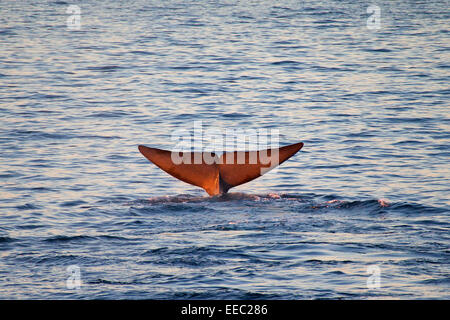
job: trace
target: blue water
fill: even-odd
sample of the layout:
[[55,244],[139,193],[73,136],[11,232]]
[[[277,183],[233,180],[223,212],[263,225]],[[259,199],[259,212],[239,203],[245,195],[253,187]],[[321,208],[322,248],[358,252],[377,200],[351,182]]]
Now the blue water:
[[[0,298],[7,299],[341,299],[450,299],[450,179],[449,160],[450,138],[449,95],[450,71],[449,1],[375,1],[380,10],[380,29],[368,29],[368,3],[348,1],[180,1],[0,1]],[[172,133],[178,129],[189,129],[200,119],[205,128],[279,129],[281,145],[303,141],[305,147],[276,171],[231,190],[231,194],[210,199],[203,190],[174,179],[147,161],[137,150],[139,144],[167,149],[173,148]],[[71,3],[81,8],[81,30],[68,30],[66,10]],[[79,287],[68,286],[69,266],[79,269]],[[379,287],[368,286],[376,275],[367,271],[374,266],[379,270]]]

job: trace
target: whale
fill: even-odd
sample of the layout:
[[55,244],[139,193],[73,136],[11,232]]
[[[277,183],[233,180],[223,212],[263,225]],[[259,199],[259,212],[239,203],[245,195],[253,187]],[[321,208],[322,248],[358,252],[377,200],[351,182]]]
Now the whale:
[[138,149],[143,156],[158,167],[175,178],[192,185],[202,188],[211,196],[221,195],[226,193],[232,188],[251,181],[263,175],[279,165],[297,153],[304,146],[303,142],[301,142],[277,148],[267,149],[256,151],[239,151],[223,152],[220,156],[213,152],[185,152],[171,151],[139,145]]

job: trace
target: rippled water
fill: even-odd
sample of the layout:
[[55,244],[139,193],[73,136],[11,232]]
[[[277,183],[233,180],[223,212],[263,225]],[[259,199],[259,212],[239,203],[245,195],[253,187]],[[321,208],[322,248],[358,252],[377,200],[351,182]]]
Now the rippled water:
[[[449,113],[449,1],[376,1],[381,11],[380,30],[368,29],[367,3],[344,1],[311,2],[307,1],[80,1],[81,30],[69,30],[66,25],[68,1],[1,1],[0,22],[0,298],[216,299],[381,298],[450,298],[449,173],[450,122]],[[232,194],[210,198],[202,190],[176,180],[149,163],[136,149],[139,144],[169,149],[175,146],[170,135],[179,128],[190,129],[200,119],[205,128],[279,129],[281,145],[303,141],[305,148],[274,172],[232,190]],[[67,288],[68,266],[80,268],[81,289]],[[366,272],[371,265],[380,269],[380,288],[368,288],[372,274]]]

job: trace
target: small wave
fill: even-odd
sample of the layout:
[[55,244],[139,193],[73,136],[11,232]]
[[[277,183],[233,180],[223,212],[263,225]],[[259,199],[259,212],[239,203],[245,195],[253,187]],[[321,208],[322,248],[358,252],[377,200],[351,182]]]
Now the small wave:
[[91,284],[101,284],[118,285],[127,285],[142,284],[142,282],[136,281],[116,281],[104,279],[99,278],[91,281],[86,282],[86,283]]
[[413,203],[399,202],[400,203],[395,203],[391,204],[391,208],[396,211],[399,211],[404,212],[411,215],[412,214],[420,214],[441,213],[447,213],[448,211],[447,209],[433,206],[425,205],[417,203]]
[[67,242],[72,241],[89,240],[94,239],[93,237],[81,235],[71,236],[57,235],[59,236],[54,236],[43,240],[46,242]]
[[232,193],[227,193],[215,196],[196,196],[187,194],[183,194],[172,196],[163,196],[153,197],[146,199],[134,201],[134,202],[130,204],[159,204],[182,203],[189,203],[212,202],[240,201],[245,200],[251,201],[274,200],[280,199],[291,200],[298,200],[298,197],[294,196],[288,196],[284,194],[270,193],[261,195],[261,194]]
[[5,236],[0,236],[0,244],[3,243],[7,243],[15,241],[16,239]]
[[392,52],[392,50],[387,48],[377,48],[373,49],[363,49],[363,51],[370,52],[380,52],[384,53],[388,52]]
[[131,54],[144,55],[157,55],[157,53],[149,51],[139,50],[133,50],[135,51],[130,51]]
[[16,209],[21,210],[31,210],[38,209],[39,207],[35,205],[30,203],[26,203],[26,204],[16,206]]
[[0,35],[14,35],[18,34],[11,29],[13,28],[8,28],[10,29],[6,29],[0,30]]
[[[153,197],[132,202],[131,204],[154,204],[187,203],[191,203],[208,202],[212,203],[217,202],[251,201],[255,202],[268,201],[274,201],[278,200],[285,201],[296,201],[303,202],[307,199],[311,199],[310,195],[289,194],[283,193],[252,194],[234,192],[213,196],[197,196],[186,194],[181,194],[173,196],[163,196]],[[331,200],[325,203],[333,203]],[[335,200],[336,203],[339,200]],[[339,203],[343,203],[341,200]]]
[[113,72],[118,70],[122,68],[122,67],[115,65],[107,65],[105,66],[95,66],[87,67],[86,70],[94,71],[107,72]]
[[15,258],[18,263],[32,263],[33,265],[37,265],[41,264],[58,266],[71,264],[84,265],[82,264],[91,265],[96,264],[100,262],[99,258],[85,255],[71,254],[56,254],[54,253],[50,254],[47,253],[43,254],[25,254],[22,256]]
[[[336,200],[338,199],[335,200],[327,201],[323,203],[319,203],[317,207],[335,208],[340,209],[362,209],[360,208],[369,209],[378,209],[382,206],[380,202],[379,201],[381,200],[366,200],[360,201],[361,200],[352,201]],[[387,200],[383,200],[383,206],[387,206]]]
[[214,299],[224,299],[222,300],[231,299],[254,300],[265,299],[285,299],[290,295],[286,295],[274,293],[267,293],[257,292],[235,288],[219,287],[221,288],[215,288],[208,290],[191,290],[179,291],[174,294],[174,299],[197,299],[201,300]]
[[449,276],[443,277],[428,279],[420,281],[420,283],[428,285],[430,284],[433,285],[450,285],[450,278]]
[[283,60],[281,61],[276,61],[271,63],[271,65],[285,65],[289,66],[296,65],[294,66],[301,65],[301,63],[297,61],[291,60]]
[[109,235],[92,236],[82,235],[68,236],[62,235],[58,235],[56,236],[55,236],[44,239],[45,242],[53,242],[51,243],[62,242],[82,241],[99,240],[130,240],[124,237]]
[[73,133],[67,132],[49,132],[34,130],[16,130],[9,133],[9,134],[19,138],[22,138],[27,140],[40,140],[44,139],[55,140],[83,139],[113,139],[120,138],[117,136],[112,136],[90,135],[78,135]]
[[181,194],[182,195],[170,196],[164,196],[152,197],[144,200],[140,200],[136,201],[139,203],[146,204],[155,204],[174,203],[197,202],[201,202],[206,201],[210,198],[207,196],[202,196],[200,197],[191,195]]
[[72,201],[68,201],[64,202],[61,204],[59,205],[62,207],[70,207],[79,206],[85,204],[86,204],[86,202],[82,200],[76,200]]
[[301,262],[301,265],[305,264],[315,266],[322,265],[331,266],[335,266],[343,264],[350,264],[355,262],[356,261],[348,260],[326,260],[314,259],[310,259]]
[[114,118],[123,117],[131,115],[131,113],[120,110],[116,111],[109,111],[95,112],[89,115],[88,117],[101,118],[101,119],[108,118]]
[[51,3],[51,4],[60,5],[66,5],[69,3],[65,1],[54,1],[52,2]]
[[228,118],[243,118],[252,116],[247,114],[234,112],[235,113],[227,113],[223,114],[223,117]]
[[277,193],[255,194],[240,193],[236,192],[213,196],[199,196],[186,194],[182,194],[171,196],[161,196],[127,202],[133,209],[142,210],[147,213],[148,210],[179,211],[199,212],[214,211],[219,204],[230,205],[253,205],[253,203],[282,206],[288,207],[295,211],[303,212],[311,210],[320,212],[329,210],[349,212],[364,212],[368,214],[385,214],[389,212],[394,212],[409,215],[421,215],[431,213],[438,213],[449,212],[445,208],[441,208],[415,203],[411,203],[397,202],[382,198],[376,198],[360,200],[346,200],[333,195],[301,194]]

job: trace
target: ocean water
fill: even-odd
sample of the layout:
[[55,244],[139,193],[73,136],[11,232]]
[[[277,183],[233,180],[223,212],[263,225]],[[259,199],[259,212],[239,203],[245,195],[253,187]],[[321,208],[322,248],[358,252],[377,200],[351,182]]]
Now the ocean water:
[[[450,119],[449,115],[450,49],[448,1],[147,1],[0,1],[0,299],[446,299],[450,299]],[[304,141],[303,149],[273,172],[231,190],[231,194],[209,198],[203,190],[174,179],[147,161],[137,150],[139,144],[166,149],[174,148],[173,133],[181,129],[192,130],[195,121],[223,132],[227,129],[279,130],[280,145]],[[79,6],[80,28],[70,20],[69,5]]]

